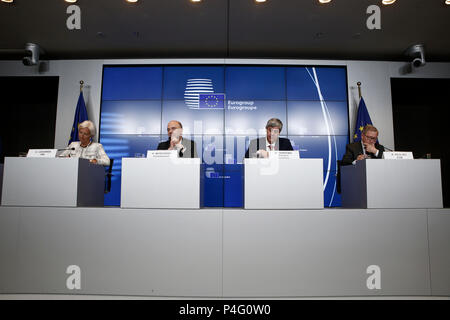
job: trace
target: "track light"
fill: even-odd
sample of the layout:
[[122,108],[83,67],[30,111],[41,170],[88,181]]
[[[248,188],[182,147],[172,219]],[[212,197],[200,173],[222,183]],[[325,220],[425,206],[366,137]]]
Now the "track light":
[[418,44],[412,46],[407,49],[405,53],[414,59],[410,62],[413,68],[417,68],[425,65],[426,64],[425,57],[425,50],[424,45],[420,44]]
[[27,66],[33,66],[38,64],[39,62],[40,49],[38,45],[33,43],[26,43],[25,48],[25,56],[22,60],[23,64]]

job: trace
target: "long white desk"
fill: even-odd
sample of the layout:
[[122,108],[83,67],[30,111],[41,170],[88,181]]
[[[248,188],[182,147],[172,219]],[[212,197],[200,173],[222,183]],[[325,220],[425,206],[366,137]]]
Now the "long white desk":
[[244,187],[244,209],[324,209],[323,192],[323,159],[280,159],[276,158],[260,159],[244,159],[244,174],[245,178]]
[[357,161],[355,165],[341,166],[341,188],[342,206],[346,208],[443,208],[440,160],[433,159],[399,160],[368,159]]
[[203,179],[203,175],[201,175],[201,160],[198,158],[187,159],[181,158],[122,158],[121,208],[165,208],[188,209],[200,209],[202,200],[201,185]]
[[[186,297],[299,297],[354,296],[450,296],[450,209],[352,209],[284,210],[205,209],[193,210],[96,208],[18,207],[0,207],[0,293],[24,293],[163,296]],[[70,265],[80,266],[81,274],[81,289],[68,290],[66,283],[69,276],[66,272]],[[379,266],[381,273],[381,289],[367,288],[368,266]]]
[[85,206],[104,206],[104,199],[105,170],[103,166],[90,163],[89,160],[77,158],[37,158],[15,157],[6,157],[4,166],[2,196],[1,201],[2,205],[7,206],[64,206],[68,207]]

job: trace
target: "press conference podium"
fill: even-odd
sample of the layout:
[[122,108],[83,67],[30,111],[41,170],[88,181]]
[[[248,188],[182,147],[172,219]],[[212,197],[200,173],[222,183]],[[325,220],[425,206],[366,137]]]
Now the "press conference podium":
[[245,209],[324,209],[323,190],[323,159],[279,159],[275,158],[263,159],[252,159],[244,159],[244,172],[245,179],[244,186],[244,205]]
[[3,179],[3,169],[4,165],[2,164],[0,164],[0,204],[1,202],[2,193]]
[[202,204],[202,199],[201,186],[203,179],[201,172],[201,160],[198,158],[122,158],[121,208],[147,208],[182,209],[199,209]]
[[443,208],[441,177],[440,159],[396,160],[373,159],[368,159],[357,161],[355,165],[341,166],[341,191],[342,207],[347,208]]
[[91,207],[104,206],[104,186],[105,172],[103,166],[90,163],[88,159],[72,158],[37,158],[15,157],[6,157],[4,165],[2,196],[1,202],[3,206],[48,206],[75,207],[80,206]]

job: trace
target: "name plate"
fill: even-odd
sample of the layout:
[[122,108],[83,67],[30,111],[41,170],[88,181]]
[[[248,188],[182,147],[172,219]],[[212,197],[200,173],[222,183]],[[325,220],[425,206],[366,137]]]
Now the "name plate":
[[300,158],[298,150],[294,150],[292,151],[269,151],[269,158],[288,159],[298,159]]
[[28,154],[27,152],[27,157],[34,158],[55,158],[57,153],[57,149],[29,149]]
[[176,150],[148,150],[147,153],[147,158],[177,158],[178,156],[178,154]]
[[383,159],[404,160],[403,159],[413,160],[413,153],[411,152],[404,152],[398,151],[394,151],[392,152],[383,152]]

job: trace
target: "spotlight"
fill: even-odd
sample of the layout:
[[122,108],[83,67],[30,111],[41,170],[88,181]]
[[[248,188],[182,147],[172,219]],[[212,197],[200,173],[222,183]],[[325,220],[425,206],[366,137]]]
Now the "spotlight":
[[417,68],[425,65],[426,64],[425,57],[425,50],[424,45],[420,44],[419,44],[411,46],[407,49],[405,53],[409,56],[413,58],[411,64],[413,68]]
[[389,5],[395,3],[396,0],[382,0],[382,4],[387,5]]
[[23,64],[27,66],[33,66],[38,64],[39,60],[40,49],[38,45],[36,44],[31,43],[27,43],[25,46],[25,56],[22,60]]

